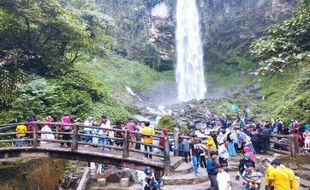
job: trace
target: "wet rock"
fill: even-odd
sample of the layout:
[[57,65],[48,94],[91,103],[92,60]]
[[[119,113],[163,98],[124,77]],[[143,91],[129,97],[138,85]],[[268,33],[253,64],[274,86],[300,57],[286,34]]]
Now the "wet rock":
[[106,179],[107,182],[116,183],[120,182],[121,176],[117,173],[113,173],[109,175]]

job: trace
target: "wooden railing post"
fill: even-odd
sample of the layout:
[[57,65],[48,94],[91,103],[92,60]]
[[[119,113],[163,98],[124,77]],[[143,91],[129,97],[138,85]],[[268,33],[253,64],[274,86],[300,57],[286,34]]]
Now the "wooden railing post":
[[34,124],[33,129],[33,148],[35,148],[39,146],[38,138],[38,134],[39,126],[36,124]]
[[178,156],[179,150],[179,134],[177,131],[174,135],[174,156]]
[[128,137],[129,139],[128,134],[128,133],[127,129],[124,130],[123,145],[123,158],[125,158],[129,157],[129,144]]
[[292,157],[295,158],[298,153],[299,149],[298,151],[298,141],[297,137],[293,136],[289,136],[290,148],[290,152]]
[[165,163],[165,167],[164,174],[167,176],[169,176],[171,172],[170,157],[169,142],[169,138],[167,135],[164,140],[164,153]]
[[72,134],[72,138],[71,151],[74,151],[78,150],[78,141],[77,137],[79,129],[79,126],[75,125],[74,124]]
[[56,125],[56,131],[55,129],[56,134],[55,135],[55,139],[57,139],[58,141],[59,137],[59,133],[58,135],[59,129],[59,125]]

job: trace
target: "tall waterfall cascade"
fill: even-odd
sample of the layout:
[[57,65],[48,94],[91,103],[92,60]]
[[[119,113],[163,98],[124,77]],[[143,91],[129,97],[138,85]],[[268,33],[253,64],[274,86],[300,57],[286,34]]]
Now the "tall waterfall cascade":
[[177,3],[176,18],[177,22],[176,29],[176,49],[177,57],[176,76],[176,80],[178,91],[178,99],[183,102],[195,99],[199,100],[204,98],[207,90],[204,77],[203,58],[203,52],[201,40],[200,29],[200,21],[196,0],[178,0]]

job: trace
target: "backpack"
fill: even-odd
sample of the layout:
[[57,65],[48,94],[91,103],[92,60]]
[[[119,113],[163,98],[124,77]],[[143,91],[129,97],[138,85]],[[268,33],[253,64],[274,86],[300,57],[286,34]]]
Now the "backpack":
[[69,132],[73,129],[72,128],[71,126],[64,126],[64,131]]

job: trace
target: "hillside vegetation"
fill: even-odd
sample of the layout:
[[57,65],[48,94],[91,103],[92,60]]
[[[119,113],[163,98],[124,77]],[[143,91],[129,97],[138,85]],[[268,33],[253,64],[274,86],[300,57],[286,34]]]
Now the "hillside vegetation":
[[257,108],[264,118],[279,116],[287,120],[291,118],[296,118],[306,123],[310,116],[310,1],[304,1],[299,10],[294,14],[293,18],[278,24],[270,28],[268,36],[253,42],[251,52],[259,61],[259,68],[256,74],[258,75],[261,80],[262,88],[261,92],[263,96],[263,100],[257,103]]
[[26,1],[12,1],[0,2],[0,40],[4,43],[0,43],[0,84],[1,88],[0,95],[1,104],[0,115],[0,123],[20,121],[35,113],[41,120],[49,114],[58,120],[64,113],[71,113],[75,118],[79,117],[83,119],[88,116],[98,118],[105,113],[114,122],[118,120],[127,120],[135,109],[132,105],[127,105],[114,98],[114,94],[126,95],[125,86],[140,89],[144,89],[150,86],[153,82],[162,79],[161,75],[142,64],[134,61],[130,61],[115,54],[114,50],[115,40],[112,36],[114,21],[99,11],[89,0],[76,1],[34,0]]

